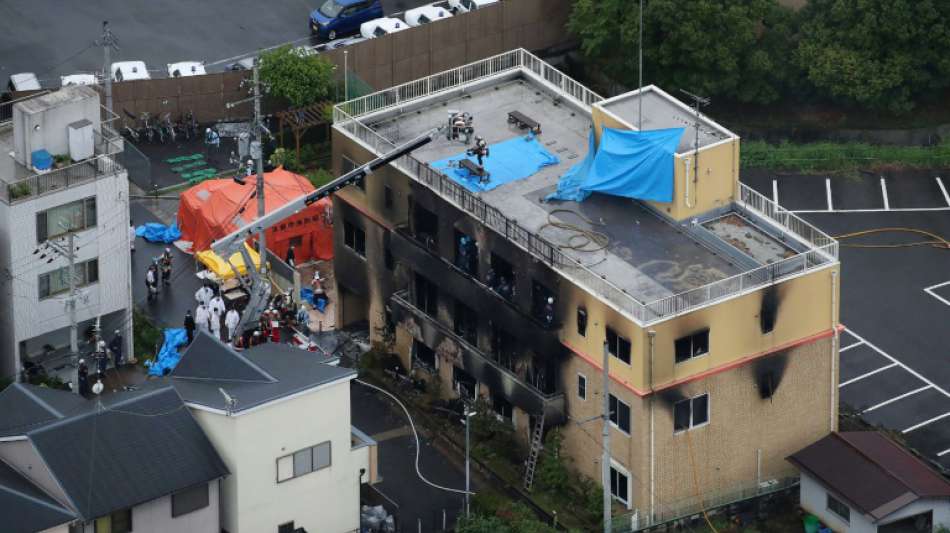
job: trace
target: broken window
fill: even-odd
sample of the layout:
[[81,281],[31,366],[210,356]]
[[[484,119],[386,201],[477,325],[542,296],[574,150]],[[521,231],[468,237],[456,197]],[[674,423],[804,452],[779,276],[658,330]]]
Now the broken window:
[[417,273],[415,276],[415,299],[416,307],[429,316],[435,317],[437,311],[438,299],[438,287],[433,283],[423,276]]
[[631,344],[629,340],[617,334],[618,333],[609,327],[606,327],[606,339],[608,347],[608,353],[612,356],[627,364],[631,364]]
[[708,423],[709,419],[709,394],[704,394],[699,396],[679,401],[674,404],[674,432],[687,430]]
[[478,384],[476,379],[471,375],[461,368],[457,366],[453,366],[453,387],[456,391],[460,399],[476,401],[477,397]]
[[491,358],[509,371],[515,372],[516,348],[516,343],[514,337],[494,324],[491,324]]
[[485,283],[494,291],[506,299],[510,300],[514,297],[515,291],[515,271],[511,264],[503,258],[493,253],[492,252],[490,260],[490,267],[489,271],[486,275]]
[[364,230],[351,222],[344,219],[344,244],[353,250],[362,257],[365,257],[365,234]]
[[435,213],[416,204],[413,207],[413,232],[416,239],[427,247],[431,251],[435,251],[437,248],[439,228],[439,222],[438,217]]
[[454,313],[454,327],[455,333],[472,345],[477,345],[477,316],[475,311],[460,301],[456,299]]
[[534,317],[545,325],[549,327],[554,324],[555,314],[555,293],[539,282],[532,280],[532,313]]
[[675,359],[676,363],[682,363],[692,358],[701,356],[707,354],[709,350],[709,330],[706,329],[681,338],[675,341]]
[[414,339],[412,352],[413,358],[413,366],[419,366],[431,370],[436,370],[436,356],[434,351],[426,345]]
[[503,397],[496,395],[492,399],[492,408],[499,418],[510,421],[513,415],[513,405]]
[[583,337],[586,336],[587,323],[588,319],[586,308],[582,307],[577,307],[577,331],[579,335]]
[[609,394],[609,419],[613,426],[626,433],[630,433],[630,409],[629,405],[620,400],[612,394]]
[[456,230],[454,235],[455,249],[455,266],[466,273],[473,276],[477,275],[478,253],[478,245],[474,238],[460,231]]

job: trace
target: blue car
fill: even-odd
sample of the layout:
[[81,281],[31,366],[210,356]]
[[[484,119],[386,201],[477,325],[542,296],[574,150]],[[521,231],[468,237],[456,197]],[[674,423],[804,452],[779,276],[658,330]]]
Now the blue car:
[[362,23],[385,16],[384,15],[380,0],[323,0],[321,6],[311,12],[309,21],[311,33],[322,40],[331,41],[343,36],[359,32]]

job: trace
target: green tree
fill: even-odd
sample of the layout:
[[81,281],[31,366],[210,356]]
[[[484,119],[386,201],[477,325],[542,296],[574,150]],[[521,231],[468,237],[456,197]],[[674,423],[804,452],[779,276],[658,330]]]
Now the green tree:
[[[777,100],[794,64],[787,49],[794,32],[794,13],[771,0],[690,0],[645,0],[643,33],[644,84],[654,83],[669,91],[678,89],[745,102],[767,103]],[[636,87],[638,76],[639,8],[635,0],[576,0],[568,28],[580,37],[582,49],[588,59],[601,66],[608,76],[630,87]]]
[[804,19],[797,54],[798,61],[806,73],[809,81],[825,94],[838,99],[872,108],[900,112],[910,110],[919,96],[950,86],[950,3],[946,0],[811,0],[802,14]]
[[330,61],[319,55],[302,53],[301,49],[284,46],[261,54],[260,65],[261,79],[269,86],[271,95],[283,100],[292,107],[302,107],[328,99],[334,86],[333,71],[334,67]]

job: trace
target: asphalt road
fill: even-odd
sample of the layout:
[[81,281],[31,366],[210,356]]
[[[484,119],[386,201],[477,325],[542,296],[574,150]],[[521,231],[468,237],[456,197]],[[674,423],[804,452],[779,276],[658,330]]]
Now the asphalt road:
[[[950,471],[950,330],[950,251],[927,246],[888,248],[860,248],[851,246],[911,243],[929,239],[919,234],[881,233],[864,237],[841,239],[841,321],[849,330],[841,336],[840,402],[859,412],[866,421],[894,430],[920,453]],[[832,236],[878,228],[902,227],[929,231],[950,239],[950,200],[945,193],[948,173],[917,171],[855,177],[804,176],[786,175],[774,177],[756,172],[745,172],[742,180],[769,198],[777,195],[779,202]]]
[[[119,51],[114,53],[112,61],[141,60],[157,71],[154,76],[165,77],[165,64],[178,61],[194,60],[212,63],[231,57],[246,55],[256,50],[298,40],[305,45],[309,40],[308,15],[320,3],[315,0],[283,0],[266,2],[259,0],[163,0],[159,2],[116,0],[67,1],[59,0],[4,0],[0,5],[0,78],[4,84],[11,73],[34,72],[42,79],[57,87],[61,75],[102,69],[103,49],[90,46],[101,35],[101,22],[108,19],[113,32],[119,39]],[[428,3],[420,0],[384,0],[384,11],[391,13]],[[224,68],[224,62],[208,70]]]

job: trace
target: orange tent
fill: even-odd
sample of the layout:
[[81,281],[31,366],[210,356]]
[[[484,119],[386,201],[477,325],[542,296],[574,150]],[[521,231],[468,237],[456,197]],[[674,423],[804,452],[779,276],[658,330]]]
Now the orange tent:
[[[195,252],[209,249],[211,243],[255,219],[257,215],[257,201],[255,179],[249,176],[244,186],[229,179],[209,180],[196,185],[182,193],[177,218],[182,235],[182,240],[191,241]],[[298,263],[311,259],[330,260],[333,256],[332,204],[330,198],[325,198],[274,225],[266,231],[267,249],[285,260],[289,245],[294,244],[295,258]],[[269,213],[294,199],[315,189],[305,177],[277,168],[273,172],[265,173],[265,211]]]

